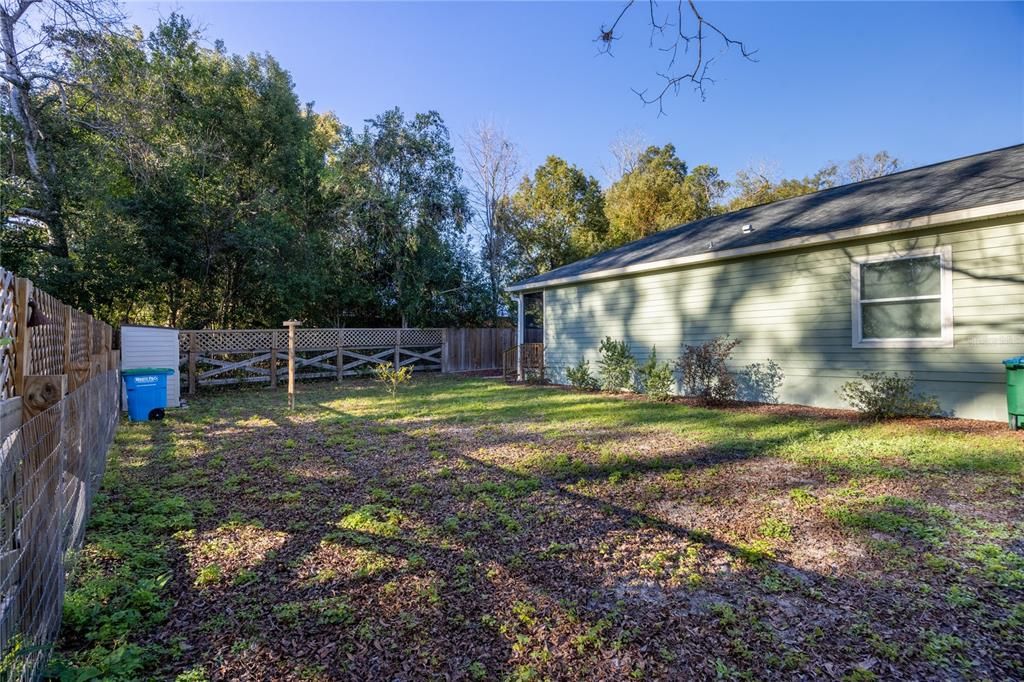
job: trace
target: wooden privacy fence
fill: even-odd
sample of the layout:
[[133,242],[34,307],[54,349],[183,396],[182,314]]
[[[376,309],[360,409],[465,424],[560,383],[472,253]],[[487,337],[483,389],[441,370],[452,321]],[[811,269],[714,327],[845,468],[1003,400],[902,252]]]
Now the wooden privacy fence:
[[[514,329],[372,328],[300,328],[296,330],[296,376],[298,380],[332,378],[338,380],[368,373],[376,364],[387,363],[397,367],[412,366],[415,371],[437,371],[450,372],[501,368],[501,354],[505,346],[514,343]],[[265,384],[275,387],[287,377],[288,342],[286,329],[257,329],[253,330],[181,330],[179,363],[188,376],[189,394],[201,387],[235,384]]]
[[502,366],[502,357],[505,350],[515,345],[516,333],[515,328],[462,328],[462,329],[446,329],[447,339],[445,354],[445,372],[454,372],[489,370],[499,370]]
[[59,632],[66,578],[82,543],[92,501],[105,469],[106,455],[118,422],[119,381],[117,352],[111,352],[112,328],[36,289],[31,282],[0,269],[0,335],[12,341],[2,346],[0,397],[0,680],[39,678],[51,645]]

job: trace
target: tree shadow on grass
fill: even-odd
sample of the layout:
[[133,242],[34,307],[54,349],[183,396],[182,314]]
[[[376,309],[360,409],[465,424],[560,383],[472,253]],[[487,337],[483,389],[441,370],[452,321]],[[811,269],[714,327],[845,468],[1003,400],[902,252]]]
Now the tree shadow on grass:
[[[673,471],[698,478],[721,466],[743,466],[761,460],[795,436],[792,431],[749,440],[742,435],[647,458],[601,461],[590,447],[577,448],[566,471],[516,467],[515,448],[537,442],[512,425],[477,440],[472,422],[417,418],[393,424],[371,414],[356,415],[329,405],[285,417],[268,396],[254,403],[270,412],[263,426],[251,426],[245,444],[188,459],[193,480],[171,490],[213,503],[197,520],[195,537],[174,545],[173,610],[152,641],[187,643],[187,655],[165,660],[165,670],[178,671],[197,661],[216,675],[353,679],[535,675],[564,679],[619,679],[640,670],[648,677],[700,679],[748,671],[760,677],[841,676],[872,656],[877,674],[942,675],[956,668],[917,658],[880,660],[867,634],[850,634],[853,625],[867,621],[878,636],[895,637],[906,626],[898,609],[913,602],[891,596],[887,585],[799,568],[778,557],[780,542],[721,537],[653,514],[609,480],[620,471],[640,490]],[[614,443],[614,428],[599,425],[579,428],[546,442]],[[133,472],[156,488],[167,485],[168,462],[153,457]],[[284,537],[267,552],[247,553],[244,537]],[[225,563],[224,574],[206,584],[199,584],[203,564]],[[196,561],[202,542],[226,542],[224,553]],[[810,422],[798,430],[804,435],[846,425]],[[512,449],[512,461],[489,461],[481,453]],[[767,421],[744,417],[745,429]],[[241,472],[250,480],[227,486]],[[231,551],[247,560],[233,567]]]

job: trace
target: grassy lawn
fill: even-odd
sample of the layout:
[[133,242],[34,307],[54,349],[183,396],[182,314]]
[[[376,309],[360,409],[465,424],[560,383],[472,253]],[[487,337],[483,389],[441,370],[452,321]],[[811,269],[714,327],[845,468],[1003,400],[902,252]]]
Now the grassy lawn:
[[510,387],[487,379],[420,379],[394,402],[375,385],[357,382],[303,386],[291,413],[283,393],[252,389],[202,397],[161,423],[122,425],[90,526],[77,580],[69,589],[55,674],[146,679],[538,679],[1003,679],[1024,677],[1024,439],[1019,434],[902,423],[872,424],[754,409],[711,410],[546,388]]

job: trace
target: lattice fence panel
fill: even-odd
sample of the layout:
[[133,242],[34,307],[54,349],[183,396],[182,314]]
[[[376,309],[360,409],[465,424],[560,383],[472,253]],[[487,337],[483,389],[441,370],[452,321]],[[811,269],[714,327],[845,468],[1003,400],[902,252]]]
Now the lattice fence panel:
[[193,331],[196,347],[189,350],[196,352],[207,352],[254,351],[268,349],[271,344],[271,330],[219,330],[215,331]]
[[47,319],[46,323],[32,328],[30,334],[31,359],[30,370],[32,374],[56,375],[65,373],[65,354],[64,350],[66,317],[64,304],[54,297],[36,287],[32,297],[36,307],[36,314],[42,313]]
[[398,330],[382,328],[378,329],[353,328],[343,330],[343,345],[347,347],[377,347],[392,346],[396,345],[397,341]]
[[443,340],[443,330],[439,329],[401,329],[401,345],[406,346],[425,346],[440,345]]
[[6,399],[12,397],[14,393],[14,385],[15,347],[13,340],[16,336],[16,314],[15,277],[13,273],[0,268],[0,337],[6,339],[0,347],[0,399]]
[[[328,328],[298,328],[296,331],[296,349],[332,349],[338,347],[341,335],[341,330]],[[287,341],[287,335],[284,335],[285,339],[281,347],[286,347]]]
[[93,318],[91,333],[91,353],[95,354],[102,352],[104,343],[104,329],[105,325],[99,320]]
[[71,322],[71,329],[70,340],[71,344],[69,356],[72,364],[76,366],[89,363],[91,351],[89,336],[91,323],[88,314],[73,308],[70,316]]

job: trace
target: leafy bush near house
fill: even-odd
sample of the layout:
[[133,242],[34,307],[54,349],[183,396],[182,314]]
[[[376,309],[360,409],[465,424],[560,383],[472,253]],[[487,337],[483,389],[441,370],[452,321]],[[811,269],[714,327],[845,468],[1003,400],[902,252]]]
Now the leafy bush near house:
[[599,386],[597,379],[591,374],[589,361],[582,357],[580,361],[576,366],[570,367],[566,370],[567,378],[571,386],[579,390],[596,390]]
[[737,391],[737,381],[729,371],[726,363],[733,349],[741,342],[737,339],[729,339],[727,335],[715,338],[700,345],[693,346],[687,345],[683,354],[676,363],[677,368],[681,370],[683,387],[688,395],[700,397],[715,401],[735,399]]
[[658,362],[656,348],[652,347],[647,360],[637,371],[640,390],[653,400],[664,401],[670,399],[674,380],[673,369],[669,362]]
[[937,397],[914,392],[915,385],[913,374],[901,375],[897,372],[867,372],[861,374],[859,379],[844,383],[839,391],[839,396],[860,412],[877,419],[885,419],[908,416],[915,417],[931,416],[940,410]]
[[609,391],[632,390],[634,386],[634,377],[637,367],[637,363],[631,352],[629,345],[625,341],[615,340],[607,336],[601,343],[600,348],[601,358],[598,363],[600,369],[601,387]]
[[747,365],[738,375],[738,397],[743,400],[755,402],[774,404],[779,402],[778,392],[784,380],[784,373],[780,365],[773,360],[769,359],[763,363],[757,362]]

